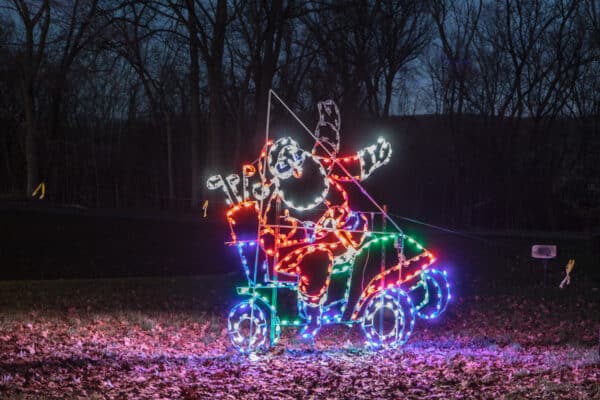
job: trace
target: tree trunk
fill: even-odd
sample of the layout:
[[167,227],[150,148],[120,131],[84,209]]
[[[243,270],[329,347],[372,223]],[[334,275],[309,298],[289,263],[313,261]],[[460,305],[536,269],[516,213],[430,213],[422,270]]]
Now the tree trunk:
[[48,133],[48,137],[51,139],[56,139],[58,135],[58,131],[60,126],[61,109],[64,86],[62,78],[56,83],[56,87],[53,89],[53,93],[51,97],[50,114],[50,121]]
[[[209,171],[214,171],[219,170],[221,149],[220,142],[222,117],[221,119],[222,103],[221,99],[222,93],[222,83],[221,70],[220,66],[213,65],[209,67],[209,101],[208,132],[205,149],[206,161],[205,169]],[[213,59],[213,64],[220,62]]]
[[[25,138],[26,184],[26,196],[29,197],[39,183],[38,148],[38,135],[36,123],[35,100],[35,85],[43,56],[50,22],[49,0],[43,0],[34,15],[30,10],[27,2],[19,1],[14,3],[24,27],[25,39],[24,59],[21,66],[22,79],[20,87],[25,115]],[[40,28],[35,35],[34,31],[36,26]]]
[[[193,23],[189,23],[190,45],[190,93],[191,99],[190,112],[191,134],[190,140],[191,152],[191,201],[190,206],[194,208],[199,205],[200,187],[199,154],[200,122],[200,77],[198,55],[198,48],[199,46],[197,32],[197,26]],[[189,2],[189,11],[193,16],[194,10],[194,2]]]
[[282,9],[283,4],[281,0],[274,0],[269,13],[269,25],[265,33],[264,55],[262,61],[257,60],[256,83],[256,90],[257,90],[255,107],[256,113],[255,130],[259,137],[263,137],[265,133],[267,123],[266,118],[268,106],[269,92],[271,88],[273,77],[275,74],[280,52],[283,34]]
[[175,198],[174,188],[173,169],[173,165],[172,132],[171,117],[169,113],[165,113],[166,140],[167,142],[167,173],[169,200],[169,207],[173,206]]
[[26,162],[27,179],[26,186],[26,196],[31,196],[36,187],[39,183],[38,161],[37,148],[37,141],[35,129],[32,121],[26,121],[27,127],[25,140]]
[[383,117],[387,119],[390,115],[390,108],[392,95],[393,85],[394,76],[389,76],[391,77],[386,77],[385,88],[385,101],[383,111]]
[[4,163],[5,170],[8,177],[8,181],[9,181],[7,186],[11,188],[11,192],[14,190],[14,186],[13,177],[14,179],[13,171],[11,165],[11,159],[10,154],[8,148],[8,135],[2,135],[2,139],[0,139],[0,145],[2,150],[1,152]]
[[31,196],[36,187],[39,183],[39,179],[37,145],[37,137],[35,125],[35,115],[34,108],[33,91],[30,84],[27,84],[23,92],[25,109],[25,122],[26,126],[25,139],[26,171],[27,175],[26,186],[26,195],[27,197]]
[[209,104],[209,130],[207,147],[204,150],[208,152],[207,157],[207,170],[214,170],[218,168],[221,157],[221,151],[220,140],[222,124],[223,66],[223,60],[226,28],[228,15],[227,0],[219,0],[217,4],[212,42],[210,46],[210,54],[204,54],[208,66]]

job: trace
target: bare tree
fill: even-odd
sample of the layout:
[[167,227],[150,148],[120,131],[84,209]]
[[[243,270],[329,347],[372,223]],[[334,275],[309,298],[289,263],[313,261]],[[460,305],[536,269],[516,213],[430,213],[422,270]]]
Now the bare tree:
[[[173,155],[173,121],[176,105],[174,99],[178,68],[177,64],[180,60],[179,54],[180,48],[177,38],[170,34],[165,37],[165,26],[159,22],[158,12],[143,2],[126,4],[125,12],[128,17],[123,19],[122,24],[118,24],[120,45],[115,50],[130,63],[140,80],[150,105],[150,117],[153,124],[157,129],[164,129],[166,142],[167,174],[167,181],[169,202],[173,204],[175,197]],[[177,32],[177,26],[167,28]]]
[[19,91],[15,84],[20,73],[15,62],[15,55],[8,44],[13,40],[14,32],[14,23],[7,18],[0,17],[0,56],[5,62],[0,65],[0,126],[4,127],[5,133],[0,135],[0,157],[3,161],[1,166],[4,167],[5,177],[3,186],[7,192],[15,193],[18,186],[18,177],[15,170],[15,157],[11,156],[10,143],[15,138],[19,136],[16,133],[22,113],[22,107],[19,100]]
[[194,0],[167,0],[153,2],[160,14],[164,17],[178,20],[185,31],[189,49],[190,114],[191,132],[191,185],[192,189],[191,202],[192,206],[197,206],[202,185],[200,170],[200,131],[202,123],[200,101],[200,56],[204,62],[208,91],[208,127],[202,147],[206,156],[204,166],[209,169],[217,168],[220,160],[219,137],[221,133],[223,103],[222,99],[223,81],[223,61],[226,29],[232,18],[229,11],[230,7],[227,0],[216,0],[216,2],[209,2]]
[[437,29],[438,39],[436,46],[439,50],[436,55],[438,57],[436,66],[430,63],[430,70],[441,85],[444,107],[444,111],[450,114],[463,114],[468,82],[472,75],[472,61],[473,43],[479,28],[479,22],[483,6],[483,0],[477,0],[462,2],[450,2],[442,0],[436,0],[431,3],[431,14]]
[[344,4],[333,1],[314,1],[309,4],[309,13],[302,19],[308,34],[306,39],[313,42],[318,55],[311,68],[307,77],[308,83],[307,91],[310,95],[308,100],[313,103],[318,100],[327,97],[339,98],[343,116],[355,114],[360,110],[366,111],[367,91],[365,84],[375,71],[376,61],[374,50],[374,37],[372,29],[374,22],[374,10],[367,0],[356,0]]
[[51,137],[55,136],[59,127],[62,101],[68,76],[77,58],[86,47],[94,40],[99,37],[106,26],[111,23],[110,17],[106,18],[101,18],[105,12],[100,6],[99,0],[93,0],[85,1],[73,0],[65,3],[56,3],[52,9],[53,13],[53,19],[52,28],[57,31],[53,36],[53,41],[57,45],[51,44],[52,50],[49,55],[51,66],[49,76],[51,80],[51,105],[49,135]]
[[43,63],[50,24],[50,0],[43,0],[34,4],[25,0],[13,0],[13,4],[24,32],[23,50],[19,57],[18,61],[21,66],[20,93],[25,115],[25,149],[27,174],[26,191],[28,195],[32,193],[39,181],[38,158],[38,124],[36,101],[36,94],[39,88]]
[[241,134],[246,124],[251,127],[245,131],[260,138],[264,135],[269,91],[273,86],[291,101],[297,101],[299,88],[298,76],[292,73],[292,68],[300,74],[306,71],[306,65],[310,64],[310,58],[303,59],[306,52],[290,55],[291,48],[306,50],[309,45],[308,41],[297,42],[296,34],[301,28],[299,18],[307,12],[304,2],[278,0],[270,2],[253,1],[241,3],[237,17],[232,24],[227,42],[228,84],[233,86],[227,92],[230,113],[237,119],[235,146],[237,159]]
[[[371,95],[371,110],[384,117],[388,117],[394,92],[394,86],[400,72],[408,73],[406,66],[419,57],[431,39],[431,20],[424,3],[409,1],[394,1],[388,0],[376,2],[375,41],[375,47],[379,62],[378,70],[372,77],[378,79],[380,75],[383,81],[380,85],[374,82],[367,86],[375,93]],[[380,97],[383,99],[383,106],[378,106]],[[373,78],[367,81],[372,82]]]

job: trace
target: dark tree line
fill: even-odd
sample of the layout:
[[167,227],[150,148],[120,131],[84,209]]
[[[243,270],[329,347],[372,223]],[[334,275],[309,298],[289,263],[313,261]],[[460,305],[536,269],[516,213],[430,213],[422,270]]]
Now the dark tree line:
[[[315,122],[315,102],[333,97],[339,104],[348,135],[360,136],[351,129],[369,122],[386,124],[400,142],[412,143],[418,154],[397,153],[406,160],[399,164],[411,178],[411,197],[394,205],[411,213],[458,226],[540,226],[530,215],[533,206],[553,228],[562,225],[560,208],[575,210],[583,217],[598,216],[600,192],[600,130],[600,3],[596,0],[500,0],[496,1],[320,0],[0,0],[0,194],[9,198],[29,196],[40,182],[46,182],[48,200],[102,207],[199,207],[207,174],[235,169],[242,160],[254,159],[264,136],[269,91],[271,87],[310,123]],[[284,119],[284,110],[275,108],[273,120]],[[425,183],[434,179],[436,188],[432,193]],[[436,208],[429,216],[422,207]]]

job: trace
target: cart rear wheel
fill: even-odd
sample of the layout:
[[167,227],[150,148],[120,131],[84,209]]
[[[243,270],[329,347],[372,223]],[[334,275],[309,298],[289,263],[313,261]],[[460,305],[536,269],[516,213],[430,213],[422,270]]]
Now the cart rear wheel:
[[[271,342],[270,337],[271,326],[270,313],[269,309],[263,304],[259,303],[252,299],[249,299],[239,303],[232,308],[228,317],[228,329],[230,338],[233,346],[241,352],[249,353],[268,349]],[[276,315],[273,315],[274,338],[273,345],[279,340],[280,328],[279,320]]]

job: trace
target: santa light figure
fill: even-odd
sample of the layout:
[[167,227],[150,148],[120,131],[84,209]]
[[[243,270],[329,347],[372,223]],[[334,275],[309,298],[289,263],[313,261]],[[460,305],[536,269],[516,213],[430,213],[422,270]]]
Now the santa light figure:
[[[433,270],[423,273],[435,260],[435,256],[402,233],[373,232],[365,213],[350,209],[348,192],[343,186],[351,182],[362,188],[359,183],[389,161],[392,153],[390,143],[380,138],[372,145],[350,155],[338,157],[340,142],[340,119],[338,107],[331,99],[318,103],[319,119],[316,129],[309,134],[316,140],[310,151],[289,136],[266,142],[257,160],[242,167],[242,177],[232,174],[223,179],[219,174],[208,179],[207,186],[211,189],[223,188],[229,205],[226,215],[231,229],[232,245],[236,245],[249,283],[248,287],[238,287],[238,293],[251,298],[233,306],[228,319],[228,327],[233,345],[242,351],[252,351],[268,342],[273,345],[279,338],[280,326],[300,326],[302,338],[313,339],[324,323],[360,323],[373,345],[396,346],[406,341],[412,331],[415,317],[434,318],[444,310],[450,295],[444,272]],[[359,296],[350,315],[345,316],[354,262],[359,254],[378,243],[401,242],[405,238],[418,248],[415,257],[407,259],[398,251],[397,263],[374,276]],[[277,292],[283,290],[297,293],[297,317],[292,324],[289,320],[279,321]],[[346,273],[346,289],[341,299],[327,299],[333,273],[340,275]],[[374,320],[386,310],[391,310],[394,316],[391,329],[375,328]],[[401,285],[411,283],[409,292],[424,288],[424,300],[416,305]],[[264,291],[272,291],[270,299]]]

